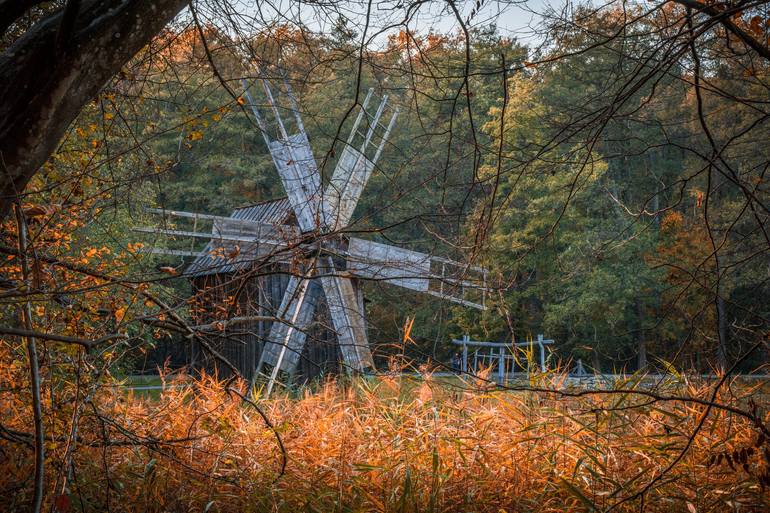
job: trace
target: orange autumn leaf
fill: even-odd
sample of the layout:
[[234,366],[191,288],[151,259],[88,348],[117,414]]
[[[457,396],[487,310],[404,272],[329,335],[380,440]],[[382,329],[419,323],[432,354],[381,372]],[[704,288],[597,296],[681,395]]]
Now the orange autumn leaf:
[[23,208],[24,215],[28,218],[32,218],[46,215],[50,214],[52,209],[39,205],[30,205]]
[[229,259],[233,259],[237,257],[240,253],[240,247],[239,245],[235,245],[235,247],[229,252],[228,252],[227,256]]

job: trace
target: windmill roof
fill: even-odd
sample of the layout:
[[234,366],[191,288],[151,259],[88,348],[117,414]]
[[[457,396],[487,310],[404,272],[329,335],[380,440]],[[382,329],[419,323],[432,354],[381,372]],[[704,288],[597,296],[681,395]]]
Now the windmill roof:
[[291,206],[287,197],[259,202],[249,206],[238,207],[231,213],[230,217],[233,218],[273,223],[285,223],[293,212]]
[[[186,269],[186,274],[191,277],[198,277],[215,274],[230,273],[245,269],[254,261],[250,257],[249,247],[242,247],[241,252],[244,258],[226,259],[212,256],[211,253],[214,248],[210,241],[197,257]],[[284,224],[288,222],[293,212],[288,198],[282,198],[261,202],[256,204],[237,208],[230,214],[230,218],[274,224]]]

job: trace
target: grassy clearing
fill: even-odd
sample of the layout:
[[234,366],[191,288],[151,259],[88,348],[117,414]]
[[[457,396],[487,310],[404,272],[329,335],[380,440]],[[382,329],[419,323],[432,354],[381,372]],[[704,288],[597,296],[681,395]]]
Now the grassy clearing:
[[[281,474],[283,456],[271,431],[256,410],[209,378],[190,387],[166,389],[153,398],[107,388],[101,391],[99,417],[84,409],[80,419],[80,441],[73,452],[73,478],[66,493],[74,511],[117,511],[365,511],[402,512],[601,511],[615,505],[615,511],[640,511],[640,501],[621,502],[646,486],[681,453],[705,409],[703,405],[674,402],[653,402],[633,394],[563,399],[533,392],[494,393],[475,383],[407,379],[397,376],[341,384],[331,382],[298,396],[257,401],[286,447],[287,465]],[[770,499],[758,480],[767,472],[767,441],[758,440],[756,426],[731,412],[713,410],[682,460],[644,494],[645,512],[767,511]],[[5,489],[15,485],[17,492],[8,509],[21,508],[29,496],[32,455],[27,446],[2,441]],[[21,402],[11,404],[9,394],[11,429],[29,431],[27,407]],[[739,404],[756,391],[742,384],[727,388],[720,401]],[[66,434],[71,410],[53,419],[47,433]],[[50,471],[60,465],[65,443],[50,442]],[[704,398],[705,389],[693,384],[676,386],[678,392]],[[706,463],[717,454],[738,454],[713,466]],[[105,433],[111,444],[101,444]],[[131,441],[140,446],[119,445]]]

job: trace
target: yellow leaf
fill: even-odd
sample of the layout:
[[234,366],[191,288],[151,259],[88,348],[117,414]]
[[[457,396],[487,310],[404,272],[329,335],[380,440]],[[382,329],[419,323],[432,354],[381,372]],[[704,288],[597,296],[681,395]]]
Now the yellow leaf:
[[202,131],[197,130],[192,132],[191,132],[188,137],[190,141],[194,141],[202,139],[203,135]]
[[120,322],[122,321],[125,315],[126,311],[126,307],[121,307],[117,309],[116,309],[114,313],[114,315],[117,321]]

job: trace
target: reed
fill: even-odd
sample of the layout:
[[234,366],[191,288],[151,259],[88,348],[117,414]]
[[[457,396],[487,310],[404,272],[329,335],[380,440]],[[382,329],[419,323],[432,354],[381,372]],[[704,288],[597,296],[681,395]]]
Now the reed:
[[[498,391],[475,383],[426,377],[417,380],[395,375],[342,382],[330,381],[294,395],[245,403],[237,393],[212,377],[191,381],[189,387],[169,388],[153,399],[104,386],[81,410],[69,468],[62,468],[76,402],[46,413],[46,432],[49,437],[48,476],[62,471],[70,476],[64,495],[50,489],[47,498],[74,511],[277,511],[483,512],[630,511],[640,511],[640,498],[623,503],[659,475],[684,448],[707,406],[677,401],[658,402],[632,393],[567,398],[548,393]],[[768,470],[768,445],[751,421],[719,408],[709,414],[684,457],[643,495],[644,512],[767,511],[770,500],[763,483]],[[1,464],[3,489],[15,491],[7,510],[22,509],[30,497],[33,455],[23,434],[30,430],[29,408],[22,393],[5,387],[2,396],[4,411]],[[725,404],[744,405],[754,390],[732,382],[717,399]],[[682,394],[706,398],[707,386],[681,381],[667,386]],[[552,374],[532,384],[549,387],[561,378]],[[286,466],[281,474],[283,456],[276,440],[279,435],[286,450]],[[269,429],[255,408],[260,408],[275,428]]]

